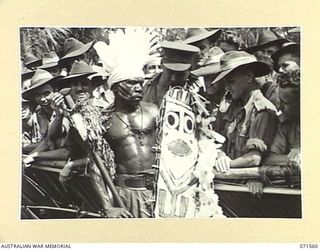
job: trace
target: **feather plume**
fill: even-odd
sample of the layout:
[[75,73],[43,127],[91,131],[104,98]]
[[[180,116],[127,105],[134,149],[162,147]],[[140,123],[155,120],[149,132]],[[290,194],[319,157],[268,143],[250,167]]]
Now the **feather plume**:
[[115,31],[109,33],[109,45],[100,41],[95,43],[94,47],[106,70],[110,72],[109,84],[111,85],[118,80],[125,80],[131,77],[139,77],[143,76],[142,70],[144,65],[154,58],[160,57],[160,53],[158,51],[160,46],[159,40],[160,40],[159,36],[155,31],[144,28],[127,28],[125,29],[118,29]]

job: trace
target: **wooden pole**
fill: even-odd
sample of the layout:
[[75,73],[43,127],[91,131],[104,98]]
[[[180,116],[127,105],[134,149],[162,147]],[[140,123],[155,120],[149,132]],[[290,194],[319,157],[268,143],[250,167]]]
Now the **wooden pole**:
[[[263,189],[263,193],[274,194],[295,195],[301,195],[301,190],[288,188],[280,188],[270,187],[266,187],[264,188]],[[223,184],[214,184],[214,189],[216,190],[223,191],[242,192],[249,192],[249,190],[247,186],[239,186]]]

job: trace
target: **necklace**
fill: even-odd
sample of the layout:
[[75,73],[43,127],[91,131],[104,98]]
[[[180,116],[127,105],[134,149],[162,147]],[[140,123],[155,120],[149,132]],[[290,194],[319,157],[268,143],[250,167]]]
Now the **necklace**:
[[121,119],[119,115],[118,116],[117,112],[114,112],[117,118],[125,125],[126,125],[127,128],[138,137],[140,145],[142,146],[144,145],[143,141],[143,137],[144,133],[142,128],[143,126],[143,111],[141,106],[139,103],[139,105],[141,112],[141,125],[139,130],[139,128],[135,128],[126,123],[123,119]]

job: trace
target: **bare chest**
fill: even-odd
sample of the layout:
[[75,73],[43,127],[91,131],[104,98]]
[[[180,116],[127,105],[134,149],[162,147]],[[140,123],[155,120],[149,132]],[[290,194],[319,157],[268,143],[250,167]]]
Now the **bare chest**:
[[149,113],[141,114],[142,113],[125,114],[118,112],[113,112],[111,120],[111,126],[107,132],[107,138],[114,140],[122,140],[127,138],[131,136],[137,136],[135,135],[143,136],[148,135],[153,133],[155,129],[155,119],[148,114]]

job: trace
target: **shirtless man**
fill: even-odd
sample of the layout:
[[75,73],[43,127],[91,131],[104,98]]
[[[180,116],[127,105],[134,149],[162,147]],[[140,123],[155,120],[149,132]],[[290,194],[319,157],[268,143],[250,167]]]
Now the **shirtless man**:
[[113,150],[115,155],[115,162],[117,166],[115,181],[116,187],[120,196],[128,211],[135,217],[152,217],[154,201],[154,183],[155,171],[152,167],[155,163],[155,157],[153,147],[155,144],[155,130],[157,111],[157,107],[155,104],[142,102],[142,85],[145,78],[137,77],[115,83],[112,88],[115,94],[115,104],[111,120],[111,126],[106,132],[105,137]]
[[[126,209],[120,208],[112,207],[110,198],[107,193],[101,174],[97,168],[92,167],[92,175],[93,185],[97,191],[106,217],[118,218],[123,217],[151,217],[153,205],[153,194],[154,172],[152,168],[155,158],[152,148],[155,140],[154,135],[157,110],[156,105],[140,102],[142,98],[142,86],[144,79],[140,77],[136,78],[122,72],[121,73],[114,71],[111,75],[108,81],[109,87],[114,91],[115,95],[114,110],[111,111],[111,118],[106,123],[107,132],[103,136],[108,142],[115,155],[116,170],[114,182]],[[76,62],[74,64],[83,68],[80,72],[74,72],[71,68],[71,75],[65,78],[72,79],[70,83],[71,89],[70,93],[75,102],[93,102],[95,98],[93,98],[92,93],[95,87],[87,77],[91,72],[88,65],[81,65],[84,63]],[[58,118],[52,123],[50,133],[53,137],[61,134],[61,124],[62,119]],[[61,109],[61,105],[63,101],[62,95],[58,93],[54,96],[53,101],[57,109]],[[61,118],[64,112],[59,112]]]

